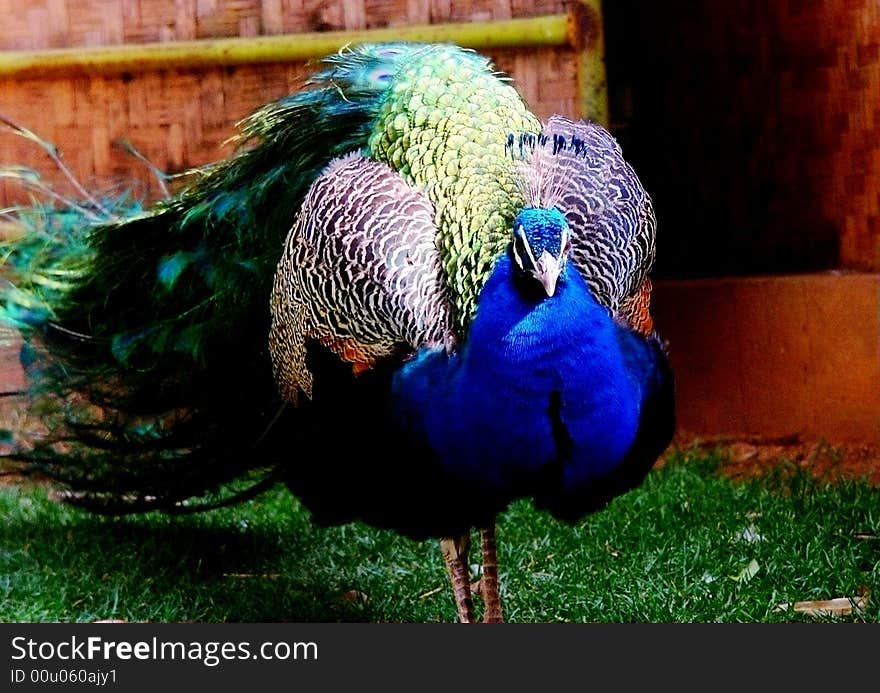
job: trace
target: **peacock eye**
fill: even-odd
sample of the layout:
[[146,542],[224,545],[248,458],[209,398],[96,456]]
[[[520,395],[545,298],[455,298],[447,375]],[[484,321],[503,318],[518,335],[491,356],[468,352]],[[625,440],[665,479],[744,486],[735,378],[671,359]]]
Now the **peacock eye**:
[[564,257],[568,255],[572,247],[571,237],[569,233],[565,232],[562,237],[560,248],[560,257]]

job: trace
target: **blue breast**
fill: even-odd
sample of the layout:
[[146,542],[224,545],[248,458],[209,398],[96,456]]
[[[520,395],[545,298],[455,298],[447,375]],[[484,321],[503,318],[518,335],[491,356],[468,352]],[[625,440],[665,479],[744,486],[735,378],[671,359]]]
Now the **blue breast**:
[[437,456],[445,469],[466,487],[481,492],[512,497],[531,494],[539,487],[556,489],[563,494],[581,494],[596,481],[612,473],[625,461],[637,438],[643,404],[653,368],[654,351],[645,347],[642,339],[616,323],[605,308],[598,304],[576,270],[569,263],[555,296],[539,298],[517,290],[511,259],[501,256],[484,288],[463,349],[450,356],[442,350],[424,350],[397,373],[393,384],[396,413],[405,428]]

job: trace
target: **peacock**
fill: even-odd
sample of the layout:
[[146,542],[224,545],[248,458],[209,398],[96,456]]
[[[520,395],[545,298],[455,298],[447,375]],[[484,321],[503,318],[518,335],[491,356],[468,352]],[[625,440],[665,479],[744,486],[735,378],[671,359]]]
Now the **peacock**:
[[257,109],[239,124],[234,155],[188,173],[178,192],[145,208],[86,201],[76,209],[21,210],[30,230],[8,244],[2,317],[23,333],[22,362],[30,384],[40,433],[20,436],[11,458],[64,484],[68,501],[101,513],[186,512],[242,501],[283,482],[322,526],[361,520],[418,540],[439,539],[460,622],[477,621],[469,570],[471,534],[479,533],[483,568],[479,586],[484,622],[503,621],[495,540],[495,518],[515,499],[526,497],[562,521],[575,523],[641,482],[671,440],[675,426],[673,374],[649,311],[657,226],[651,200],[613,136],[598,123],[555,115],[542,124],[488,57],[452,44],[394,43],[354,44],[324,58],[301,90]]

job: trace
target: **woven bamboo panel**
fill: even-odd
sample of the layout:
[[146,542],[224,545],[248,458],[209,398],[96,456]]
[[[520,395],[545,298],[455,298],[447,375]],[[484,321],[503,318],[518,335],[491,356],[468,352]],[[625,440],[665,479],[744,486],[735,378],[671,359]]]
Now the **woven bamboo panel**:
[[880,6],[876,0],[709,1],[696,3],[684,0],[617,0],[605,5],[612,107],[630,99],[627,134],[639,170],[654,195],[660,219],[659,262],[665,276],[736,274],[842,268],[878,271],[880,267]]
[[[116,77],[15,80],[0,78],[0,112],[58,146],[66,162],[83,185],[105,194],[130,189],[137,197],[154,198],[161,192],[147,167],[113,143],[124,138],[163,171],[173,173],[217,159],[232,151],[225,142],[235,132],[234,124],[261,104],[300,88],[308,68],[302,63],[219,68],[156,71]],[[64,47],[331,30],[348,30],[393,25],[505,18],[564,12],[563,3],[556,0],[429,0],[121,0],[39,0],[32,2],[0,0],[0,16],[4,17],[4,30],[0,35],[0,49]],[[562,49],[531,49],[527,51],[504,51],[493,56],[499,69],[513,75],[521,92],[540,116],[555,113],[577,114],[574,52]],[[36,168],[64,195],[71,190],[46,156],[35,144],[0,130],[0,165],[22,165]],[[19,184],[5,181],[0,189],[0,206],[27,199]]]

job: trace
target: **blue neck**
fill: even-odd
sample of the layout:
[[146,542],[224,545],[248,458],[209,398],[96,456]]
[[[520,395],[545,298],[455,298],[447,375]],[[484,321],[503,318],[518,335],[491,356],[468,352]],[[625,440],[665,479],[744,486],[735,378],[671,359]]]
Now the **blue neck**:
[[443,350],[423,350],[397,373],[394,384],[397,412],[410,432],[423,437],[449,473],[478,489],[506,493],[555,468],[564,487],[579,488],[615,469],[632,445],[638,428],[642,394],[638,378],[630,377],[632,358],[629,333],[614,322],[607,310],[598,304],[570,262],[564,271],[555,296],[548,298],[516,287],[522,285],[507,254],[499,258],[481,293],[478,308],[462,351],[449,357]]

